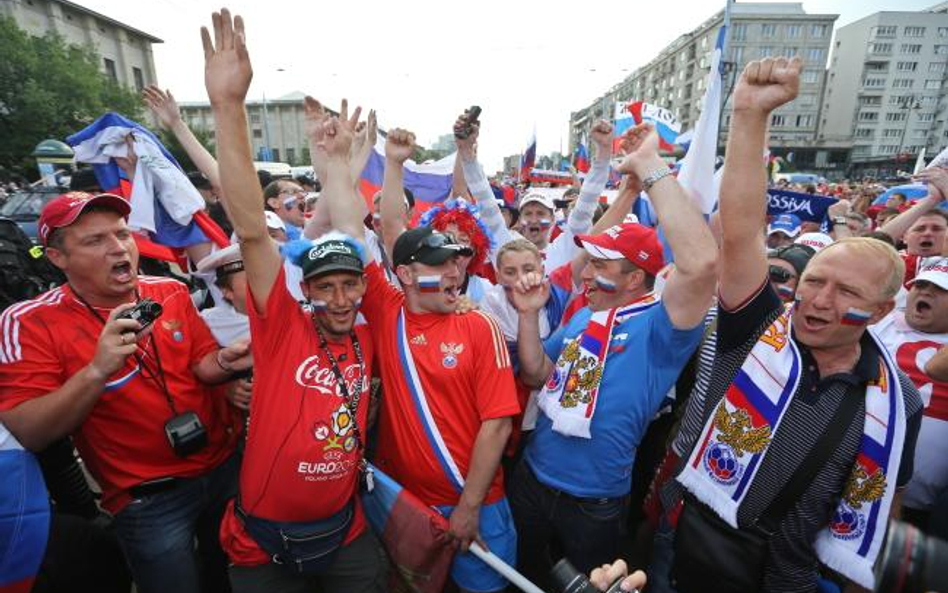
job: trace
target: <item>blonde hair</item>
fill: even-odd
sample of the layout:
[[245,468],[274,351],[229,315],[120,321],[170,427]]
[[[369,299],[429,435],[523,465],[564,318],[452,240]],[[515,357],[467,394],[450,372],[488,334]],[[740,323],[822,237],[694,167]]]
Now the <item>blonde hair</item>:
[[499,250],[496,257],[496,264],[499,268],[502,258],[509,252],[528,252],[532,254],[538,259],[542,259],[540,251],[533,243],[526,239],[522,238],[517,238],[502,245]]
[[847,246],[854,251],[862,255],[867,259],[880,260],[888,264],[888,275],[885,282],[880,288],[883,300],[888,300],[894,298],[902,286],[905,272],[905,265],[903,259],[893,247],[884,241],[869,237],[848,237],[839,240],[827,246],[816,254],[813,259],[816,259],[830,250],[842,246]]

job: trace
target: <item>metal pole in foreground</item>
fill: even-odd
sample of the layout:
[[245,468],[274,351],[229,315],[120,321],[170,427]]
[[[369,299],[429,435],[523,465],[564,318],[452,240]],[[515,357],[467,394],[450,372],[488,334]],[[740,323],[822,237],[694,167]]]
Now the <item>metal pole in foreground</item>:
[[526,593],[544,593],[542,590],[505,562],[493,553],[486,550],[476,542],[472,542],[469,550],[475,555],[507,579],[514,585]]

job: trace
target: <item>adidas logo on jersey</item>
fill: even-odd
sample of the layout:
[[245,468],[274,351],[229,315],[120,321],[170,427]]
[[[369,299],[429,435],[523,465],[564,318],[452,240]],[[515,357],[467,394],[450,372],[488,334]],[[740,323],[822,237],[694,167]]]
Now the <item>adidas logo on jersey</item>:
[[423,333],[411,338],[410,343],[414,345],[427,345],[427,341]]

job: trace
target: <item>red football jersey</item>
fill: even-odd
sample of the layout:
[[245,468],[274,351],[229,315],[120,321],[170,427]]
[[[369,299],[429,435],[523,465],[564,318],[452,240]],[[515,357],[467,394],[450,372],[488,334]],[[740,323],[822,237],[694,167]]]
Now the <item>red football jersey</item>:
[[[155,323],[151,336],[140,341],[139,353],[142,364],[134,357],[128,357],[125,367],[113,375],[89,416],[72,437],[86,464],[103,491],[102,505],[114,515],[130,500],[127,489],[150,479],[169,476],[188,477],[202,474],[225,460],[233,451],[235,437],[220,417],[210,388],[199,382],[189,367],[219,347],[192,303],[187,288],[177,280],[139,276],[139,292],[142,298],[150,298],[161,304],[164,311]],[[29,399],[38,398],[56,390],[93,359],[103,322],[76,298],[68,284],[8,308],[0,318],[0,409],[8,410]],[[182,459],[173,452],[163,427],[173,414],[155,374],[160,365],[177,412],[193,411],[199,416],[208,433],[209,445],[197,453]],[[107,319],[110,309],[95,309],[99,316]]]
[[[256,312],[249,290],[247,302],[255,364],[249,426],[240,475],[241,506],[248,514],[276,521],[312,521],[327,517],[338,511],[352,498],[356,498],[356,515],[345,542],[352,541],[365,530],[365,521],[357,495],[360,456],[354,435],[354,425],[331,365],[320,343],[311,315],[303,310],[287,291],[282,268],[270,294],[264,314]],[[370,397],[369,382],[373,352],[371,336],[364,324],[355,327],[365,366],[361,370],[352,341],[327,342],[352,397],[359,388],[358,426],[364,440]],[[255,543],[229,507],[221,527],[221,542],[232,562],[241,565],[254,565],[269,561],[269,557]]]
[[[476,311],[461,315],[422,314],[410,313],[404,305],[404,295],[389,284],[377,263],[372,263],[366,270],[369,284],[361,310],[372,328],[383,387],[383,400],[379,422],[379,442],[376,457],[377,465],[428,505],[456,505],[460,495],[449,479],[430,444],[404,374],[399,352],[398,316],[405,307],[407,338],[418,376],[424,389],[431,414],[446,446],[462,475],[467,475],[476,437],[483,421],[518,414],[519,406],[505,340],[496,322],[486,314]],[[499,466],[484,502],[494,503],[503,496],[502,473]]]

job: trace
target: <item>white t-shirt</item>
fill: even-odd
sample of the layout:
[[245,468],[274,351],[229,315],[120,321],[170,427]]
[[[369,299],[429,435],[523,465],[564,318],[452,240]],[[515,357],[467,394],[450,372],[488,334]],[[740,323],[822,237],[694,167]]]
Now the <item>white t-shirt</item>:
[[249,318],[245,315],[237,311],[228,303],[222,300],[218,306],[200,311],[201,316],[213,334],[219,345],[225,347],[237,340],[250,337]]
[[903,311],[895,311],[871,328],[886,347],[901,370],[906,373],[918,389],[925,407],[915,452],[913,477],[903,494],[903,504],[911,508],[924,510],[930,508],[938,494],[948,488],[948,431],[948,383],[936,382],[924,373],[924,367],[939,348],[948,343],[948,334],[928,334],[913,329],[906,323]]

